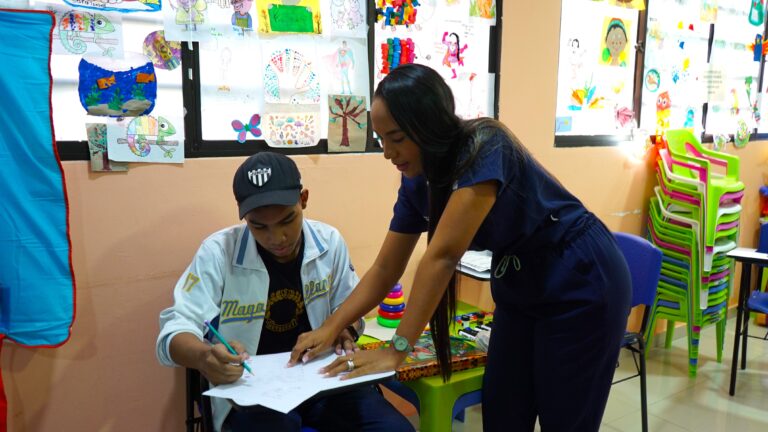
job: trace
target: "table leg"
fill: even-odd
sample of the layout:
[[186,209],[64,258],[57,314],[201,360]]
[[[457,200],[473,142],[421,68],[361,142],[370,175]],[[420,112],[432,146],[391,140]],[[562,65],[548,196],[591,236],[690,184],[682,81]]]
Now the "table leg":
[[[748,340],[748,335],[749,321],[750,315],[745,304],[752,289],[751,286],[751,277],[748,283],[749,283],[749,287],[744,294],[740,293],[740,297],[743,295],[744,299],[742,302],[743,316],[741,338],[742,349],[741,358],[741,368],[743,371],[746,367],[747,348]],[[745,263],[744,265],[748,265],[751,270],[752,264]]]
[[732,360],[731,373],[729,391],[729,395],[733,396],[735,392],[736,375],[738,364],[739,346],[741,335],[741,331],[743,315],[744,301],[744,294],[749,291],[749,286],[751,267],[748,263],[742,263],[742,272],[738,298],[737,315],[737,322],[735,334],[733,355]]

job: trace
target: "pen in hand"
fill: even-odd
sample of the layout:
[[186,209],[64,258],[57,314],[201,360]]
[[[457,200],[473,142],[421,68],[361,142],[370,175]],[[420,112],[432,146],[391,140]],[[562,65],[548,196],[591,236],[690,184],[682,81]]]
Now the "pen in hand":
[[[222,343],[228,350],[231,354],[235,355],[239,355],[232,347],[218,332],[210,323],[209,321],[204,321],[205,324],[209,329]],[[249,366],[243,361],[242,365],[247,371],[253,375],[253,373]]]

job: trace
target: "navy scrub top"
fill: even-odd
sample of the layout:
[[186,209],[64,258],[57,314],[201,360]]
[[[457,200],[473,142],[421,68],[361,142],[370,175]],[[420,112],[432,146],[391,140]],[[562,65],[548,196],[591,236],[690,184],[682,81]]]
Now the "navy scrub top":
[[[505,134],[499,131],[484,142],[474,162],[455,184],[453,189],[465,187],[493,179],[499,184],[496,201],[474,237],[470,248],[474,250],[490,250],[496,255],[528,252],[545,247],[560,247],[577,233],[586,222],[587,211],[579,200],[570,193],[537,162],[531,157],[519,153]],[[426,180],[423,176],[408,178],[403,175],[390,226],[391,231],[410,234],[426,232],[428,225],[428,190]]]

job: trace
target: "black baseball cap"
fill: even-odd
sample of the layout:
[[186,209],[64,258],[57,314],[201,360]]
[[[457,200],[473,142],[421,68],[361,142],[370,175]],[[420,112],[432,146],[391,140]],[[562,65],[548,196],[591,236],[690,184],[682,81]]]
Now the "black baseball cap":
[[302,189],[300,173],[294,161],[285,155],[271,152],[261,152],[251,156],[243,162],[236,172],[233,181],[233,190],[239,209],[240,220],[249,212],[256,208],[271,205],[283,205],[288,206],[295,205],[299,200],[300,193]]

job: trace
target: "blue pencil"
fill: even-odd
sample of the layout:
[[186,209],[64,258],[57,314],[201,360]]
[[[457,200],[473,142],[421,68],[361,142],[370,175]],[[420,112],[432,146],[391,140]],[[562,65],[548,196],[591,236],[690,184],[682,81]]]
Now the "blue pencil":
[[[205,321],[205,324],[210,330],[222,343],[230,352],[230,353],[234,355],[239,355],[232,347],[218,332],[210,323],[209,321]],[[253,373],[249,366],[245,363],[241,364],[247,371],[253,375]]]

